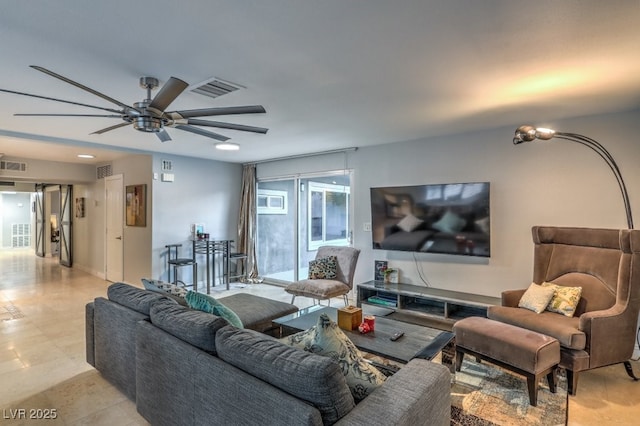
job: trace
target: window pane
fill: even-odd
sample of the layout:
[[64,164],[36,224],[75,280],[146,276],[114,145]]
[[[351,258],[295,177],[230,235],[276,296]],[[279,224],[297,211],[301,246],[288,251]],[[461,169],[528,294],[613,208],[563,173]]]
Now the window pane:
[[311,231],[311,241],[323,241],[323,192],[313,191],[311,193]]
[[325,240],[328,241],[345,239],[347,236],[347,194],[343,192],[336,192],[326,191],[326,233]]

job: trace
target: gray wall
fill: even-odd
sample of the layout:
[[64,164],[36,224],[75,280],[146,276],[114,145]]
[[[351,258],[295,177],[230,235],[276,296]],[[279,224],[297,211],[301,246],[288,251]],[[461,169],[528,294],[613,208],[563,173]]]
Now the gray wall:
[[[354,205],[354,245],[362,250],[355,277],[355,283],[373,279],[373,260],[388,260],[390,266],[399,268],[402,282],[494,296],[499,296],[501,290],[527,286],[532,280],[532,257],[531,226],[538,225],[627,228],[622,201],[613,175],[603,161],[592,151],[578,144],[560,140],[531,143],[515,146],[511,142],[514,130],[523,122],[508,127],[465,134],[363,148],[347,154],[346,167],[354,170],[352,193]],[[466,181],[491,181],[491,258],[487,259],[419,253],[415,254],[371,249],[371,232],[365,232],[363,226],[371,220],[369,188],[375,186],[408,185]],[[640,111],[533,124],[563,131],[583,134],[602,142],[616,159],[627,184],[633,210],[640,215],[640,170],[637,166],[640,154],[637,136],[640,132]],[[334,170],[337,163],[342,168],[345,162],[341,153],[321,156],[258,164],[258,178],[265,178],[314,171]],[[420,275],[426,276],[427,282],[421,280]]]
[[[240,203],[240,194],[242,175],[242,165],[238,164],[166,155],[156,155],[153,159],[153,173],[157,173],[160,179],[162,173],[161,160],[171,160],[173,169],[171,172],[175,178],[173,182],[162,182],[161,179],[153,180],[152,210],[153,214],[153,232],[152,241],[149,246],[152,268],[149,275],[153,278],[167,279],[166,251],[165,244],[182,243],[181,255],[191,256],[191,224],[196,223],[204,224],[204,232],[209,233],[211,239],[222,238],[237,240],[237,227]],[[199,268],[198,281],[203,284],[205,277],[204,258],[198,257]],[[189,268],[181,268],[181,276],[187,284],[192,280]]]

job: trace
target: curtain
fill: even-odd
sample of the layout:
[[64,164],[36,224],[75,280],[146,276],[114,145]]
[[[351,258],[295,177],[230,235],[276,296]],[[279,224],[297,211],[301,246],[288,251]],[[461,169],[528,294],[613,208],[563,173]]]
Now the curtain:
[[245,164],[243,167],[243,173],[241,190],[240,211],[238,226],[238,251],[247,254],[247,258],[245,267],[247,272],[247,282],[252,283],[258,283],[263,281],[259,278],[256,257],[256,222],[257,218],[256,209],[256,164]]

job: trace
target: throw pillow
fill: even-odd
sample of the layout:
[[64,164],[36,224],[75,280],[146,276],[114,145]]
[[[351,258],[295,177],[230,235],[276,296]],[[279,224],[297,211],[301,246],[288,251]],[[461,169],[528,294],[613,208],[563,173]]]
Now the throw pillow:
[[326,314],[321,314],[315,327],[282,339],[285,343],[319,355],[330,357],[336,361],[341,368],[353,396],[357,403],[362,400],[383,384],[386,378],[380,371],[364,360],[361,353],[338,326],[335,322],[330,319]]
[[397,225],[400,229],[406,232],[411,232],[415,230],[419,226],[424,222],[411,214],[407,214]]
[[308,279],[335,279],[337,276],[337,256],[329,256],[323,258],[317,259],[309,262],[309,272]]
[[454,233],[458,232],[462,230],[466,224],[466,221],[456,214],[448,210],[439,220],[432,224],[433,228],[439,231],[447,233]]
[[204,294],[188,290],[185,298],[189,307],[193,309],[210,313],[216,315],[225,319],[232,325],[238,328],[243,328],[242,322],[235,312],[212,297]]
[[544,287],[535,283],[532,283],[520,299],[518,306],[519,307],[531,310],[537,313],[543,312],[551,300],[555,292],[553,288],[549,287]]
[[157,280],[142,278],[141,280],[145,289],[152,291],[163,293],[168,293],[174,296],[184,299],[186,295],[187,291],[185,288],[177,286],[178,285]]
[[562,286],[547,282],[540,284],[544,287],[552,287],[554,290],[554,295],[545,310],[562,314],[568,317],[573,317],[581,296],[582,287],[570,287]]

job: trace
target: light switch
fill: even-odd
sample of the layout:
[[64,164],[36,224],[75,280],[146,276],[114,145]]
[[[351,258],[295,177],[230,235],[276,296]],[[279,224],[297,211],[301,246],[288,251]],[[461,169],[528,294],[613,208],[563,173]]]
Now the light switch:
[[174,180],[174,174],[170,173],[162,173],[161,180],[164,182],[173,182]]

